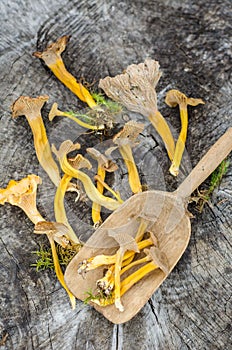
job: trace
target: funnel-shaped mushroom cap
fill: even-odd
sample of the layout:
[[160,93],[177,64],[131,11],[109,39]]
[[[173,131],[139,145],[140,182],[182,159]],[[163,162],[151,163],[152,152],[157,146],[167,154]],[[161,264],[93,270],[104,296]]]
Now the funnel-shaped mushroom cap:
[[190,105],[192,106],[196,106],[199,104],[204,104],[204,101],[201,99],[189,98],[184,94],[178,90],[172,89],[173,90],[169,90],[166,95],[165,102],[168,106],[172,107],[176,107],[177,105],[184,106]]
[[37,223],[34,228],[34,233],[39,234],[46,234],[52,237],[55,241],[61,245],[61,246],[66,247],[69,242],[70,241],[66,238],[69,236],[69,228],[63,224],[61,224],[63,223],[42,221]]
[[119,146],[129,144],[133,147],[138,143],[136,141],[139,135],[143,130],[144,128],[144,124],[138,123],[135,121],[130,121],[126,123],[121,131],[114,136],[113,141],[113,142]]
[[70,140],[67,140],[63,142],[62,143],[57,151],[56,147],[53,144],[52,147],[52,152],[56,155],[59,160],[61,160],[65,157],[66,157],[68,153],[73,152],[71,151],[79,150],[81,147],[79,143],[73,144],[74,143]]
[[42,181],[40,177],[33,174],[29,175],[25,178],[19,181],[11,180],[8,185],[6,189],[0,189],[0,204],[4,204],[7,202],[13,205],[20,205],[24,202],[28,201],[29,196],[31,202],[32,200],[35,204],[36,198],[37,185],[42,183]]
[[34,118],[40,115],[42,107],[43,107],[44,103],[48,101],[49,97],[50,96],[44,95],[43,96],[39,96],[35,98],[32,98],[28,96],[21,96],[13,103],[11,107],[12,111],[12,117],[15,118],[19,116],[23,116],[24,115],[31,118]]
[[87,148],[86,150],[89,155],[98,162],[98,167],[100,167],[104,169],[105,171],[109,172],[113,172],[117,170],[118,168],[118,167],[112,160],[108,159],[105,155],[100,152],[95,148],[91,147],[93,148]]
[[108,77],[100,80],[99,87],[103,89],[107,95],[115,101],[121,103],[129,110],[140,113],[146,116],[150,115],[150,113],[154,113],[154,110],[157,110],[157,97],[156,93],[155,88],[161,76],[161,72],[159,70],[159,64],[157,61],[150,59],[146,59],[144,62],[137,65],[135,64],[128,66],[124,73],[116,76],[112,78]]
[[158,247],[152,247],[149,249],[144,249],[145,254],[150,257],[154,264],[157,265],[167,276],[169,273],[169,264],[165,253],[161,251]]
[[61,37],[57,40],[57,41],[48,46],[43,52],[35,52],[34,51],[33,56],[43,59],[47,66],[48,65],[49,66],[56,63],[58,57],[59,59],[61,54],[65,49],[67,44],[70,38],[71,37],[66,35]]

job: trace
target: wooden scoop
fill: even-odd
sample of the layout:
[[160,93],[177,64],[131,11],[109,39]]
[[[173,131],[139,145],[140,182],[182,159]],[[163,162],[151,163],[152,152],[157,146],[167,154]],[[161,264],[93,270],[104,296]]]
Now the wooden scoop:
[[[86,299],[88,290],[96,291],[96,281],[104,276],[105,266],[87,272],[85,278],[77,273],[78,265],[84,260],[97,255],[102,254],[113,255],[119,248],[114,238],[110,237],[112,231],[119,232],[124,231],[134,237],[137,231],[139,224],[138,218],[144,217],[150,220],[151,224],[148,230],[153,232],[158,241],[158,247],[166,256],[168,261],[170,273],[184,252],[188,244],[190,238],[191,228],[189,216],[187,210],[188,198],[191,194],[216,168],[222,161],[232,151],[232,128],[229,128],[225,134],[218,140],[201,160],[175,192],[171,193],[159,191],[148,191],[136,194],[131,197],[109,216],[99,229],[97,229],[77,255],[73,259],[68,266],[65,273],[65,280],[68,287],[75,296],[82,300]],[[137,283],[122,296],[121,300],[125,310],[121,312],[113,305],[103,307],[92,303],[92,305],[109,320],[116,324],[124,323],[132,318],[141,309],[151,296],[166,278],[167,276],[160,268],[153,271]]]

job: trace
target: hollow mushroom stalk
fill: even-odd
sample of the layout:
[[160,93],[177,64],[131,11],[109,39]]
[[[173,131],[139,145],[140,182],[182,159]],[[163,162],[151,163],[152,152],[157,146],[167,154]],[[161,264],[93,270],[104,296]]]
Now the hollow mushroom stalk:
[[[97,170],[97,174],[98,178],[97,183],[97,188],[99,192],[99,193],[103,194],[104,188],[102,181],[104,182],[106,174],[106,172],[113,172],[118,169],[118,167],[113,161],[109,159],[95,148],[87,148],[86,150],[89,155],[94,159],[96,160],[98,165]],[[92,219],[94,223],[94,225],[98,225],[102,223],[101,214],[101,208],[100,204],[93,202],[92,209]]]
[[33,134],[34,141],[34,145],[37,157],[40,164],[55,185],[58,186],[60,180],[60,176],[58,167],[56,163],[53,158],[49,142],[47,136],[46,131],[41,114],[41,110],[44,104],[49,98],[49,97],[45,95],[33,98],[26,96],[21,96],[13,103],[12,107],[12,117],[15,118],[19,116],[25,116],[29,124]]
[[128,172],[129,185],[133,193],[137,193],[142,191],[142,187],[139,176],[138,170],[133,157],[132,148],[137,145],[136,140],[138,136],[144,129],[144,125],[134,121],[130,121],[125,124],[123,129],[118,133],[114,136],[113,141],[116,146],[109,149],[106,152],[107,155],[113,151],[118,148],[119,151],[122,156],[127,168]]
[[10,180],[6,188],[0,188],[0,204],[4,205],[6,203],[16,206],[20,207],[34,224],[41,221],[45,221],[39,212],[37,208],[36,201],[37,189],[37,185],[42,183],[41,178],[36,175],[32,174],[18,181]]
[[169,170],[172,175],[177,176],[179,172],[179,168],[184,150],[187,136],[188,120],[188,114],[187,107],[188,105],[195,106],[199,104],[204,104],[204,101],[201,99],[188,98],[186,95],[179,91],[174,89],[167,92],[165,100],[166,104],[171,107],[175,107],[179,105],[180,116],[181,120],[181,129],[176,145],[174,155],[171,166]]
[[[113,289],[115,284],[114,275],[115,267],[115,263],[108,268],[103,278],[99,279],[96,284],[99,291],[104,293],[105,295],[109,295]],[[132,252],[128,258],[125,254],[122,264],[122,268],[120,272],[120,276],[129,269],[134,266],[143,262],[142,259],[134,261],[133,260],[135,256],[135,252]],[[142,241],[140,240],[142,239],[147,227],[148,227],[148,223],[147,220],[142,219],[136,235],[135,237],[135,241],[138,245],[139,250],[140,252],[143,248],[142,243],[147,241],[146,240]],[[157,240],[155,236],[151,231],[150,233],[149,231],[153,246],[157,246],[158,244]]]
[[65,50],[70,37],[66,35],[61,37],[55,42],[51,44],[42,52],[34,52],[32,55],[43,60],[45,63],[59,80],[69,89],[82,101],[88,104],[89,108],[93,108],[97,106],[97,104],[87,89],[73,77],[73,75],[68,72],[61,57],[62,52]]
[[65,282],[63,273],[59,263],[59,261],[56,249],[55,241],[61,245],[65,248],[69,242],[66,237],[69,235],[69,229],[64,225],[60,223],[54,222],[50,222],[42,221],[44,222],[39,222],[35,225],[34,232],[34,233],[39,234],[46,234],[48,238],[51,247],[53,260],[54,264],[55,272],[58,279],[63,288],[65,289],[69,297],[72,308],[73,309],[75,309],[76,301],[75,297],[70,291],[67,286]]
[[115,285],[114,289],[115,299],[115,306],[120,312],[124,312],[124,308],[121,302],[120,290],[121,286],[120,273],[124,256],[126,251],[139,252],[139,249],[137,244],[134,238],[130,235],[124,232],[120,232],[114,233],[112,229],[109,235],[109,236],[113,237],[119,245],[119,248],[116,253],[114,272],[114,281]]
[[124,73],[116,76],[112,78],[108,77],[100,80],[99,87],[103,89],[107,96],[123,105],[129,110],[139,113],[148,118],[164,142],[170,160],[172,160],[174,156],[175,145],[173,137],[167,122],[158,110],[157,105],[157,96],[155,88],[161,76],[161,72],[159,70],[159,64],[157,61],[150,59],[146,59],[144,62],[137,65],[133,64],[127,67]]
[[54,210],[56,221],[62,223],[68,227],[69,229],[69,238],[71,239],[73,243],[80,244],[80,242],[68,221],[64,205],[64,198],[65,194],[69,189],[70,181],[72,180],[72,176],[70,176],[66,174],[64,174],[57,188],[54,200]]
[[[98,255],[94,257],[91,257],[81,262],[78,267],[78,274],[84,275],[84,274],[101,266],[107,265],[111,265],[115,264],[116,260],[116,254],[112,255],[107,255],[101,254],[103,255]],[[139,241],[137,245],[139,250],[141,250],[154,244],[153,238],[151,236],[150,238]],[[123,261],[124,261],[128,259],[132,256],[134,256],[134,251],[128,251],[124,253]]]
[[[69,229],[69,237],[74,243],[79,244],[81,244],[79,240],[68,221],[68,220],[65,209],[64,202],[64,197],[66,192],[72,190],[70,191],[75,190],[72,185],[71,187],[70,184],[71,179],[72,181],[72,176],[70,176],[66,174],[64,174],[57,188],[54,200],[54,210],[56,221],[62,223],[68,227]],[[80,144],[76,143],[77,144],[73,145],[72,144],[68,146],[68,150],[69,152],[80,149]]]
[[[79,179],[82,183],[84,187],[86,193],[90,200],[99,204],[105,207],[110,210],[114,210],[118,208],[121,204],[119,201],[103,195],[97,190],[89,176],[79,169],[84,168],[90,169],[92,167],[89,161],[82,156],[81,154],[77,154],[75,158],[71,159],[66,158],[68,153],[69,153],[73,146],[72,140],[65,140],[60,147],[58,151],[53,144],[52,148],[53,152],[54,152],[59,160],[61,168],[64,173],[75,178]],[[114,196],[117,196],[116,192]]]
[[[61,116],[66,117],[72,120],[78,124],[79,125],[87,129],[96,130],[102,130],[106,127],[105,126],[104,124],[99,124],[93,125],[85,122],[79,119],[78,116],[80,116],[80,115],[72,113],[73,112],[64,112],[59,110],[58,108],[58,104],[56,103],[54,103],[49,113],[49,120],[51,121],[57,116]],[[87,115],[86,117],[88,117]]]
[[121,296],[127,292],[132,286],[143,278],[148,274],[153,271],[159,268],[166,274],[164,275],[168,275],[169,271],[169,267],[167,259],[165,253],[161,252],[159,248],[155,247],[151,247],[149,250],[145,249],[144,251],[147,256],[146,260],[149,262],[143,266],[139,269],[124,279],[121,284]]
[[[132,287],[151,272],[160,269],[168,276],[169,270],[169,266],[167,258],[165,253],[161,252],[159,248],[155,247],[151,247],[152,248],[144,250],[146,257],[142,259],[145,261],[140,260],[141,263],[145,263],[143,266],[130,275],[125,278],[121,283],[120,292],[121,297]],[[91,301],[101,306],[106,306],[115,303],[115,291],[113,291],[108,298],[100,298],[92,299]],[[134,262],[134,266],[136,265]]]

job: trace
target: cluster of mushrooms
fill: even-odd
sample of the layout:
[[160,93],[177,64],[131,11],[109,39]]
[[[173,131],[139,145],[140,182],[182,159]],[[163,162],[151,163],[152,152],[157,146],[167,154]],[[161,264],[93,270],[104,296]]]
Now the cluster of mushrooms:
[[[114,145],[104,154],[93,148],[88,148],[87,152],[97,163],[97,173],[93,181],[83,170],[92,168],[90,161],[78,153],[73,158],[69,157],[70,152],[79,150],[81,145],[66,139],[57,150],[54,145],[50,146],[41,112],[43,105],[48,101],[49,97],[45,95],[34,98],[26,96],[19,97],[12,105],[12,117],[25,116],[33,133],[35,150],[39,163],[56,187],[54,203],[55,222],[50,222],[39,213],[36,203],[37,186],[43,182],[39,176],[32,174],[19,181],[10,180],[6,188],[0,188],[0,204],[10,203],[21,208],[35,225],[34,232],[38,234],[46,234],[50,243],[57,278],[68,293],[72,307],[75,308],[75,298],[66,285],[57,254],[57,244],[65,248],[81,249],[82,244],[70,224],[65,211],[64,200],[67,191],[78,191],[77,186],[70,181],[74,178],[78,179],[82,184],[87,196],[92,202],[92,218],[94,226],[97,227],[102,224],[101,211],[102,206],[112,211],[118,208],[123,202],[119,193],[110,188],[105,181],[106,172],[117,171],[117,165],[112,161],[111,153],[117,149],[120,153],[128,170],[128,179],[132,195],[141,192],[142,188],[137,167],[135,163],[132,150],[138,143],[137,138],[143,130],[144,125],[133,120],[126,123],[121,131],[114,135],[113,140]],[[130,65],[123,74],[112,77],[107,77],[100,80],[99,86],[108,97],[130,111],[137,112],[149,120],[162,139],[171,163],[170,172],[174,177],[178,175],[179,169],[187,135],[188,120],[187,105],[194,106],[205,103],[200,99],[189,98],[177,90],[171,90],[167,92],[165,100],[166,104],[171,107],[179,106],[181,122],[181,130],[177,141],[175,142],[166,120],[158,110],[157,103],[156,86],[161,76],[158,62],[147,58],[143,63]],[[106,264],[107,270],[104,276],[96,282],[101,298],[89,298],[102,306],[114,303],[119,310],[124,311],[119,298],[133,285],[150,272],[159,267],[165,272],[167,265],[164,257],[159,256],[156,239],[147,229],[147,222],[142,219],[134,241],[125,249],[120,248],[111,256],[101,255],[87,258],[80,266],[77,272],[82,274]],[[102,130],[106,127],[99,115],[103,116],[110,112],[106,104],[95,100],[89,91],[68,72],[61,57],[61,53],[65,50],[69,37],[65,35],[50,45],[42,52],[34,52],[34,56],[42,59],[60,81],[68,88],[82,101],[88,105],[88,114],[96,119],[95,123],[89,123],[78,118],[78,113],[63,112],[58,109],[57,103],[53,104],[49,114],[50,121],[57,116],[63,116],[69,118],[84,128],[92,130]],[[122,280],[122,276],[124,272],[137,265],[143,266]],[[136,260],[136,253],[144,251],[144,257]],[[104,188],[111,193],[112,197],[104,196]],[[55,154],[58,164],[54,158]]]

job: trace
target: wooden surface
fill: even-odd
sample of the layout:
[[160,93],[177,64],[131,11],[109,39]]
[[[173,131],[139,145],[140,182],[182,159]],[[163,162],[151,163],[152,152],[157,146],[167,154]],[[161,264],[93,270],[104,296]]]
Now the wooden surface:
[[[66,138],[88,143],[88,136],[79,136],[83,130],[59,119],[52,124],[47,121],[47,113],[54,101],[64,110],[84,107],[32,54],[63,34],[71,34],[72,38],[63,57],[67,67],[77,77],[82,77],[89,82],[94,82],[105,76],[120,73],[129,64],[142,62],[147,56],[159,60],[163,73],[158,89],[160,110],[166,116],[176,136],[180,126],[178,110],[172,110],[164,105],[165,92],[171,88],[178,88],[192,97],[202,98],[207,104],[190,109],[188,141],[183,164],[183,171],[178,180],[173,179],[168,173],[169,162],[160,139],[152,128],[147,125],[142,142],[135,154],[142,180],[152,189],[173,191],[185,176],[214,142],[231,124],[231,12],[231,0],[182,1],[178,0],[119,2],[114,0],[104,1],[69,1],[65,0],[13,1],[2,0],[0,4],[1,22],[1,63],[0,78],[1,84],[0,147],[0,187],[5,186],[11,178],[20,179],[30,173],[39,174],[44,180],[39,189],[38,207],[42,215],[52,221],[53,217],[52,201],[54,196],[54,188],[39,167],[34,152],[32,136],[24,117],[12,121],[9,106],[21,95],[49,94],[50,99],[43,112],[50,140],[58,145]],[[0,336],[9,335],[1,349],[58,349],[118,350],[141,349],[146,350],[231,349],[231,246],[232,166],[202,213],[198,213],[192,204],[189,208],[195,216],[192,220],[192,233],[189,245],[184,255],[169,277],[139,313],[125,325],[113,325],[90,306],[85,306],[78,300],[76,311],[71,311],[67,296],[51,271],[37,273],[31,265],[36,260],[32,252],[47,239],[33,235],[33,226],[20,209],[6,205],[0,207],[1,234],[0,239]],[[69,195],[66,203],[71,222],[81,239],[87,239],[93,231],[90,225],[89,204],[82,201],[74,209],[74,197]],[[127,172],[123,168],[115,178],[115,186],[122,184],[124,199],[129,195],[125,177],[120,177]],[[100,135],[95,135],[96,140],[100,143]]]

